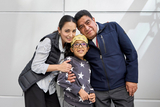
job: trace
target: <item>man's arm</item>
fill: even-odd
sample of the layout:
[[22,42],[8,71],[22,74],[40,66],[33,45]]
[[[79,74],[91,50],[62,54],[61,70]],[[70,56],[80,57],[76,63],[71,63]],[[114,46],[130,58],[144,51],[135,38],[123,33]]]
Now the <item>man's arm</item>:
[[126,58],[126,72],[127,70],[125,79],[126,81],[126,88],[129,93],[130,96],[133,96],[137,89],[138,77],[138,56],[136,51],[131,41],[123,29],[116,23],[116,29],[118,34],[118,38],[121,49],[124,54]]
[[71,72],[68,72],[68,79],[66,79],[72,83],[73,82],[75,82],[75,78],[76,78],[75,74]]
[[138,88],[137,85],[137,83],[130,82],[126,82],[126,85],[127,93],[128,91],[130,96],[134,96],[134,94]]

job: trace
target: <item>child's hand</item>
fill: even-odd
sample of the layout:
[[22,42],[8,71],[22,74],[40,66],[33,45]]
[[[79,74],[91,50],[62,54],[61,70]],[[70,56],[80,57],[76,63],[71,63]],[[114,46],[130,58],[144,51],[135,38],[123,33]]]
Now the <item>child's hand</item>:
[[88,94],[85,90],[81,89],[80,88],[79,94],[83,101],[86,100],[88,100]]
[[95,101],[95,96],[96,98],[95,93],[92,93],[88,95],[89,101],[91,101],[93,104]]
[[60,64],[59,71],[65,72],[69,72],[71,70],[72,66],[72,65],[67,62],[70,62],[72,60],[68,60],[64,61],[64,62]]

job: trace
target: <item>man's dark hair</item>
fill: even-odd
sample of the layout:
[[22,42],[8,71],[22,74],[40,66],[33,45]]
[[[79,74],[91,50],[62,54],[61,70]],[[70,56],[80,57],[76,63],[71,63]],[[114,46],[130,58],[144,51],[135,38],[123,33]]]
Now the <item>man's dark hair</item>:
[[90,17],[92,20],[92,16],[89,11],[85,10],[80,10],[79,13],[78,11],[74,17],[77,22],[81,17],[83,17],[84,15]]

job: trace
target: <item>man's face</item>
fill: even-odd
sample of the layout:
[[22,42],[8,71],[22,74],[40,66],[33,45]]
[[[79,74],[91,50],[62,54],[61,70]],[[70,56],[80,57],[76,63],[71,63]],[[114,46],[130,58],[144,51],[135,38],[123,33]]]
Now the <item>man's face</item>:
[[85,15],[86,16],[82,16],[77,22],[78,28],[79,31],[89,39],[93,39],[97,34],[97,25],[94,18],[91,19],[91,18]]

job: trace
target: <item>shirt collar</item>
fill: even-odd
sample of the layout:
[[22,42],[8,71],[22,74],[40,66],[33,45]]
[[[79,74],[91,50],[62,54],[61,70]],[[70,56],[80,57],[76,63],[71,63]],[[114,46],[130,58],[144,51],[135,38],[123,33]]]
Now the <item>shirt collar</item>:
[[[96,38],[97,36],[92,39],[92,40],[94,43],[95,45],[96,43]],[[99,25],[97,23],[97,35],[99,31]]]
[[97,35],[99,31],[99,25],[97,23]]
[[60,52],[65,52],[65,47],[63,48],[61,36],[59,38],[59,48]]

